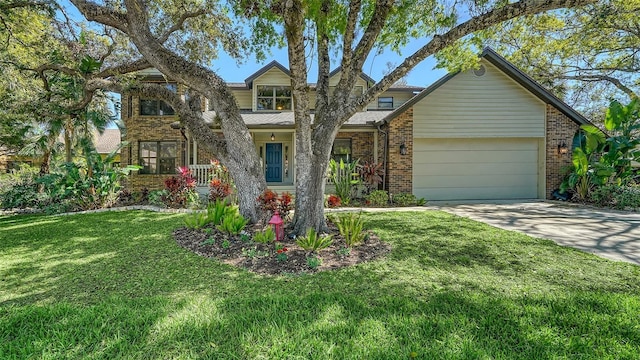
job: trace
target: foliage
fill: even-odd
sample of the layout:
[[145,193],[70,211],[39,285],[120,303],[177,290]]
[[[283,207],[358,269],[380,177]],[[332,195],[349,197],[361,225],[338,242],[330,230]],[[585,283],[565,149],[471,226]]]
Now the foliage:
[[339,207],[341,204],[341,199],[337,195],[331,194],[330,194],[327,199],[327,203],[328,207],[332,208]]
[[253,237],[253,240],[256,242],[266,244],[274,241],[275,239],[275,232],[274,232],[272,227],[270,226],[263,231],[261,232],[256,232]]
[[586,200],[594,186],[612,185],[623,185],[633,181],[636,172],[632,166],[632,161],[640,161],[640,138],[637,133],[640,128],[639,116],[640,102],[636,98],[625,106],[614,100],[605,114],[605,128],[613,134],[606,138],[604,133],[594,126],[588,125],[581,126],[581,131],[574,136],[572,157],[573,167],[561,187],[562,193],[570,189],[575,191],[580,200]]
[[6,174],[0,174],[0,208],[8,209],[17,208],[38,207],[39,203],[38,186],[36,182],[38,169],[23,165],[18,169]]
[[591,198],[594,203],[600,206],[606,207],[610,207],[622,210],[631,209],[636,210],[640,209],[640,187],[637,185],[624,185],[620,186],[616,185],[604,185],[595,189],[591,195]]
[[228,233],[232,235],[237,235],[244,229],[248,222],[248,220],[238,213],[231,215],[225,215],[223,219],[221,224],[216,227],[221,231]]
[[310,256],[306,258],[307,264],[308,267],[314,270],[318,268],[322,263],[322,259],[320,257],[314,256]]
[[167,193],[163,199],[164,203],[169,207],[176,208],[184,208],[190,205],[198,204],[199,200],[199,197],[196,191],[197,180],[193,177],[189,168],[187,166],[178,168],[178,176],[172,176],[165,179],[164,183]]
[[201,229],[210,222],[206,213],[198,212],[193,213],[189,214],[184,217],[184,222],[187,228],[192,229]]
[[360,214],[350,213],[346,213],[348,214],[339,215],[333,218],[332,220],[338,228],[340,233],[344,238],[347,247],[351,247],[354,245],[358,244],[364,240],[365,234],[363,231],[364,223],[363,219],[361,218]]
[[389,200],[389,196],[387,191],[383,190],[375,190],[370,193],[366,198],[370,205],[375,206],[385,206],[388,204]]
[[358,161],[346,163],[341,159],[338,163],[332,158],[329,163],[329,176],[335,186],[335,190],[337,195],[345,205],[349,205],[354,196],[353,192],[355,185],[359,184],[357,168],[358,170]]
[[215,201],[219,199],[225,199],[229,197],[232,193],[235,186],[233,180],[232,180],[227,168],[221,164],[218,160],[212,160],[211,163],[212,169],[211,174],[211,178],[209,184],[209,195],[208,197],[209,201]]
[[393,200],[394,204],[396,204],[400,206],[414,206],[417,204],[417,200],[416,196],[410,193],[400,193],[395,195],[394,194]]
[[281,262],[285,261],[289,258],[288,257],[286,253],[289,250],[283,244],[279,243],[275,243],[276,255],[276,257],[277,261]]
[[640,4],[639,0],[612,0],[585,7],[581,7],[562,12],[550,12],[534,16],[522,17],[493,28],[493,31],[483,34],[490,38],[488,44],[494,48],[557,95],[577,108],[589,118],[600,120],[600,112],[612,98],[631,99],[639,94],[638,83],[638,66],[635,55],[640,48],[640,38],[637,31],[637,14]]
[[315,251],[324,249],[331,245],[333,240],[331,235],[321,235],[316,232],[313,228],[309,228],[307,231],[305,236],[299,236],[296,241],[297,245],[307,251],[315,252]]
[[218,199],[213,202],[214,203],[210,202],[207,207],[207,215],[208,221],[214,225],[219,225],[222,221],[225,215],[226,215],[233,211],[227,204],[224,199]]
[[277,211],[284,220],[287,217],[293,208],[293,199],[291,194],[287,192],[283,192],[279,197],[277,192],[267,189],[259,196],[257,200],[260,205],[261,209],[266,212],[267,216],[270,217]]
[[382,163],[365,162],[358,165],[357,169],[359,177],[366,187],[366,194],[370,194],[372,191],[377,190],[380,184],[382,183],[385,170]]
[[148,201],[150,205],[152,205],[162,207],[166,207],[166,205],[163,199],[165,199],[168,195],[168,191],[165,189],[161,190],[157,190],[149,191],[148,196]]
[[267,251],[258,250],[257,247],[247,249],[243,248],[242,251],[242,255],[248,258],[252,259],[256,258],[265,257],[269,255],[269,252]]

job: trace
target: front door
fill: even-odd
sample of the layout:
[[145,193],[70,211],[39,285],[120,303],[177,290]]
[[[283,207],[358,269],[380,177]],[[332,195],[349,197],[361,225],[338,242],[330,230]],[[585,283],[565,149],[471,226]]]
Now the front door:
[[266,146],[266,182],[282,182],[282,143],[267,143]]

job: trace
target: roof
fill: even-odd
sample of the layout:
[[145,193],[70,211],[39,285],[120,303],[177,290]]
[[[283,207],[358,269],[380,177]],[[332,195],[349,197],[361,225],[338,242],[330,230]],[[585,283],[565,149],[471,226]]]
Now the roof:
[[[250,128],[256,128],[263,127],[267,128],[278,127],[293,127],[295,124],[295,114],[291,111],[285,112],[245,112],[241,113],[244,123]],[[355,114],[342,126],[351,127],[369,127],[378,122],[391,113],[391,110],[375,110],[373,111],[363,111]],[[206,123],[213,124],[216,116],[215,111],[207,111],[203,113],[203,117]],[[175,122],[171,127],[180,127],[179,122]],[[315,114],[311,114],[312,122]]]
[[[361,72],[360,75],[367,83],[376,83],[376,81],[363,72]],[[333,77],[336,74],[341,71],[341,66],[338,66],[338,67],[329,73],[329,78]]]
[[101,134],[97,132],[94,135],[94,141],[95,147],[97,152],[101,154],[107,154],[117,149],[121,142],[121,134],[119,129],[105,129],[103,133]]
[[[592,125],[586,118],[570,106],[550,92],[503,57],[497,54],[493,49],[486,47],[479,57],[486,60],[496,67],[545,103],[552,105],[577,124],[582,125],[587,124]],[[446,75],[425,89],[384,118],[381,122],[388,122],[403,113],[425,97],[436,90],[445,83],[457,75],[460,72],[455,72]]]
[[271,68],[276,67],[287,75],[290,76],[290,70],[285,67],[277,61],[273,60],[273,61],[263,67],[251,75],[247,78],[245,80],[246,85],[251,88],[254,80],[262,75],[271,69]]

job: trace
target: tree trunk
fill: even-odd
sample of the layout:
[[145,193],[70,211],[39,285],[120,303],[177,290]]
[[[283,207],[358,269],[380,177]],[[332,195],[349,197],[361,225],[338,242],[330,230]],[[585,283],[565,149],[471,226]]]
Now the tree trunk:
[[299,235],[304,234],[309,228],[313,228],[318,231],[328,231],[324,215],[324,203],[325,181],[329,155],[328,152],[325,154],[311,155],[311,161],[307,163],[301,163],[297,160],[296,171],[296,182],[295,215],[292,224],[293,232]]

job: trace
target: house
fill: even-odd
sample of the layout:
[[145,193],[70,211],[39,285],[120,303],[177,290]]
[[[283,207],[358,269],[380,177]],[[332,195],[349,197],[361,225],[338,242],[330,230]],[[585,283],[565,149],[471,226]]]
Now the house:
[[[24,164],[32,166],[40,166],[42,160],[38,157],[28,156],[18,154],[16,151],[12,151],[3,147],[0,147],[0,173],[9,172],[14,169],[18,169],[20,165]],[[121,142],[121,133],[119,129],[105,129],[101,135],[98,131],[93,131],[94,143],[97,152],[104,158],[110,153],[118,148]],[[120,164],[120,151],[118,150],[114,160],[114,164]],[[64,141],[62,135],[59,140],[60,142]]]
[[[549,198],[551,193],[562,181],[562,168],[572,162],[568,145],[580,125],[590,123],[585,118],[492,50],[487,48],[481,55],[480,69],[449,74],[425,89],[413,86],[396,86],[389,89],[362,111],[354,115],[340,130],[333,145],[332,157],[338,159],[383,162],[386,170],[384,188],[393,194],[411,193],[429,200],[520,199]],[[187,131],[178,126],[172,109],[161,101],[142,99],[124,94],[122,108],[129,146],[123,149],[122,163],[144,165],[140,172],[131,176],[128,186],[138,189],[145,187],[152,189],[161,188],[163,179],[174,173],[177,166],[190,166],[201,185],[206,185],[211,156],[198,147]],[[288,69],[277,62],[272,62],[250,76],[242,83],[229,83],[263,162],[267,183],[271,189],[293,191],[295,182],[295,131]],[[147,70],[144,75],[148,81],[160,81],[178,92],[182,90],[153,70]],[[375,82],[363,73],[353,91],[359,95]],[[214,130],[219,129],[214,121],[215,112],[206,110],[204,116]],[[331,73],[330,86],[339,80],[339,68]],[[312,84],[311,103],[315,103]]]

